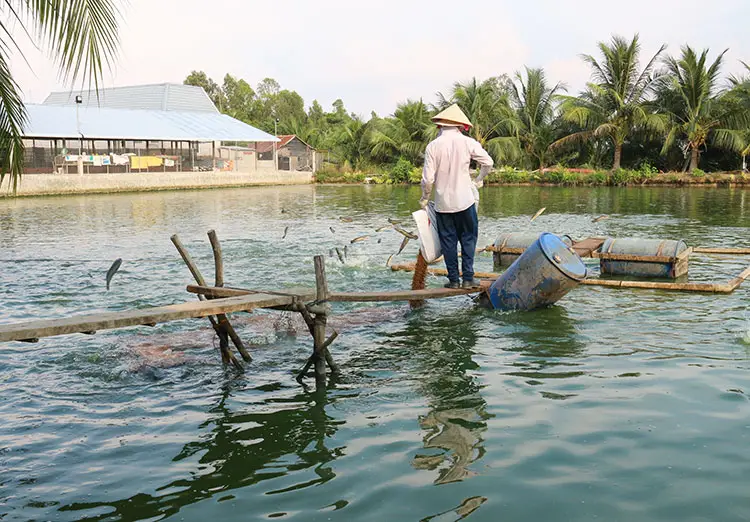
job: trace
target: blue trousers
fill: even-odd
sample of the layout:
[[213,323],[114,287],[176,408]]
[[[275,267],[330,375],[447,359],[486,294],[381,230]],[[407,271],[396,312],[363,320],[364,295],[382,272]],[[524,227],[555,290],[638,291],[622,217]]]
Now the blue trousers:
[[474,276],[474,270],[473,266],[478,234],[478,221],[476,205],[472,206],[464,211],[453,213],[437,213],[437,226],[442,252],[448,273],[448,279],[452,282],[459,282],[458,255],[457,246],[460,242],[462,255],[462,271],[464,280],[471,280]]

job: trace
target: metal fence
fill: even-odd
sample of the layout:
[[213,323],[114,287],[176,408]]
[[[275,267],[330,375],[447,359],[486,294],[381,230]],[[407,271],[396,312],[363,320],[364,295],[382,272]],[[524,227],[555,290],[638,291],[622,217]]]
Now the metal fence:
[[78,172],[79,163],[83,164],[83,172],[88,173],[167,172],[198,169],[197,143],[192,142],[158,141],[67,139],[24,139],[24,174],[44,174]]

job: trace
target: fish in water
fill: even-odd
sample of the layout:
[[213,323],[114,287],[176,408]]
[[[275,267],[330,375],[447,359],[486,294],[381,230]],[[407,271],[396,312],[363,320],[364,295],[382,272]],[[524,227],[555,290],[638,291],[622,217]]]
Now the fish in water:
[[536,219],[542,214],[546,211],[546,207],[542,207],[544,208],[539,209],[533,216],[530,221],[532,222]]
[[289,228],[289,226],[285,227],[283,235],[281,239],[284,240],[287,235]]
[[377,242],[379,245],[382,241],[382,238],[379,238]]
[[388,259],[386,263],[386,267],[389,267],[394,256],[394,254],[391,254]]
[[394,227],[391,225],[385,225],[387,226],[382,226],[376,229],[376,233],[377,231],[379,233],[389,229],[391,229]]
[[370,237],[366,235],[363,236],[360,236],[355,238],[350,241],[350,244],[354,244],[359,242],[366,241]]
[[344,247],[344,258],[347,259],[348,259],[348,247],[346,244]]
[[286,210],[283,208],[281,208],[281,212],[282,214],[286,213]]
[[335,249],[335,250],[338,257],[341,263],[344,264],[345,262],[344,256],[343,255],[341,251],[337,246]]
[[401,223],[402,222],[391,218],[388,218],[388,222],[392,224],[393,225],[397,225]]
[[417,235],[411,232],[407,231],[402,228],[398,226],[394,226],[395,230],[401,234],[405,237],[409,239],[417,239],[418,237]]
[[333,227],[329,227],[330,232],[333,234],[335,234],[335,229]]
[[598,217],[597,217],[592,220],[592,223],[597,223],[604,220],[609,218],[609,216],[607,215],[602,215]]
[[341,217],[340,219],[342,222],[349,223],[353,222],[353,218],[347,217]]
[[410,239],[409,237],[404,237],[404,238],[396,255],[402,254],[401,253],[407,245]]
[[122,259],[118,257],[113,263],[107,272],[106,277],[106,287],[109,291],[111,281],[113,277],[119,269],[122,263]]

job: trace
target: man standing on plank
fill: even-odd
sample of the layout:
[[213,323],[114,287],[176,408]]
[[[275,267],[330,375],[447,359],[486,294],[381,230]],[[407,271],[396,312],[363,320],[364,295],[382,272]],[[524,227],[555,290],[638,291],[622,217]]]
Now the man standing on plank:
[[[426,207],[434,186],[439,239],[447,270],[449,281],[445,288],[474,288],[480,286],[474,279],[473,263],[478,233],[478,220],[477,215],[478,189],[482,187],[484,178],[493,166],[493,160],[477,141],[461,133],[461,129],[468,131],[472,126],[470,121],[455,103],[431,119],[439,126],[439,136],[427,146],[422,177],[422,198],[419,203],[422,208]],[[476,161],[481,167],[479,175],[472,181],[470,173],[470,160]],[[463,285],[459,285],[458,255],[457,244],[461,244]]]

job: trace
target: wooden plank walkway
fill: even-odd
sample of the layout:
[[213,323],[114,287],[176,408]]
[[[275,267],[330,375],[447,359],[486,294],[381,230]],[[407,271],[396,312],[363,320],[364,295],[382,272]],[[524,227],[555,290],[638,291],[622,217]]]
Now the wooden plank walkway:
[[[482,288],[468,289],[429,288],[421,290],[407,290],[364,292],[330,292],[327,301],[332,302],[383,302],[406,301],[434,299],[473,294],[481,292]],[[267,292],[263,290],[253,290],[249,289],[187,285],[187,292],[203,295],[209,298],[223,298],[231,296],[241,296]],[[295,293],[302,300],[305,296],[301,293]]]
[[0,342],[15,341],[32,341],[44,337],[77,333],[90,333],[103,330],[143,325],[148,325],[190,318],[198,318],[234,312],[249,311],[260,308],[291,305],[296,298],[288,295],[272,295],[255,293],[236,297],[184,303],[173,305],[121,312],[107,312],[73,316],[60,319],[36,320],[14,324],[0,325]]

